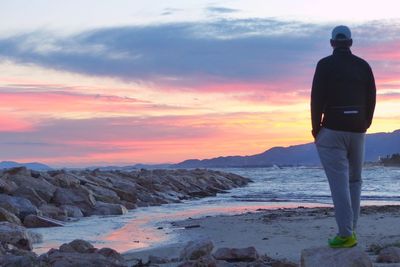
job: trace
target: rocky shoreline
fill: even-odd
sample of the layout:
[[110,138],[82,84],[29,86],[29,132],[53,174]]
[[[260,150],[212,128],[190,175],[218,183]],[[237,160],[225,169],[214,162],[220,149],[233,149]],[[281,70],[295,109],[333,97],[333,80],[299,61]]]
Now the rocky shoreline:
[[[63,245],[57,250],[53,249],[39,257],[31,251],[33,242],[41,242],[41,237],[30,232],[25,228],[46,227],[61,227],[68,221],[94,215],[121,215],[132,209],[139,207],[160,205],[168,203],[178,203],[186,199],[214,196],[227,190],[247,185],[252,180],[230,173],[202,169],[186,170],[136,170],[129,172],[118,171],[80,170],[32,171],[23,167],[0,171],[0,266],[125,266],[118,253],[111,249],[96,249],[82,240],[74,241]],[[77,252],[80,255],[69,255]]]

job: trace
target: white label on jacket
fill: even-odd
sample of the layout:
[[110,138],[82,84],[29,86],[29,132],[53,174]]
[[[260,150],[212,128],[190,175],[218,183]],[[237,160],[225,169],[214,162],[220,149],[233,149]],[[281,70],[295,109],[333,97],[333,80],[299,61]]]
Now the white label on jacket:
[[357,114],[360,112],[356,110],[351,110],[353,111],[344,111],[344,114]]

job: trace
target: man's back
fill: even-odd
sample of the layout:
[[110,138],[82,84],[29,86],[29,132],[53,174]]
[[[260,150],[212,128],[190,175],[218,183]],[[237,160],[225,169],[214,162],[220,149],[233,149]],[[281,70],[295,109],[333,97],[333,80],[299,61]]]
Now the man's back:
[[371,68],[366,61],[352,54],[349,48],[336,48],[331,56],[321,59],[318,64],[314,78],[312,90],[312,112],[313,126],[321,122],[321,116],[324,112],[324,117],[322,122],[322,126],[330,129],[354,132],[365,132],[371,123],[375,104],[375,83]]

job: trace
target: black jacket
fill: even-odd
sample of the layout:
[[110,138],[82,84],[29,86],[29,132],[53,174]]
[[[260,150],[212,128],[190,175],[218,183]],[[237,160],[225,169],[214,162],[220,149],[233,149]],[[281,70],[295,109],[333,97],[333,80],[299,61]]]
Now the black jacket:
[[311,97],[311,109],[312,127],[314,136],[318,133],[321,127],[330,128],[328,129],[352,132],[366,132],[367,128],[371,125],[376,101],[376,90],[374,78],[372,71],[367,62],[351,53],[350,49],[346,48],[336,48],[331,56],[326,57],[320,60],[317,65],[313,81]]

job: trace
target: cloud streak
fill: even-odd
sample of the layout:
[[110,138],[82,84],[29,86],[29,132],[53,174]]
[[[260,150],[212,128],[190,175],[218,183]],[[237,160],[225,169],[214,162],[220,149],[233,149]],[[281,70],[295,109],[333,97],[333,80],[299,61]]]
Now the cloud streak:
[[149,81],[186,87],[212,82],[217,83],[240,81],[272,81],[296,75],[303,70],[305,64],[309,69],[313,63],[313,54],[318,45],[317,39],[321,39],[320,34],[305,35],[299,31],[301,27],[306,28],[309,33],[317,33],[322,30],[315,25],[298,24],[297,22],[284,22],[273,20],[252,20],[224,20],[207,23],[182,23],[151,26],[136,26],[94,30],[66,37],[59,37],[43,32],[29,33],[0,40],[0,56],[21,63],[32,63],[46,67],[91,75],[116,77],[124,80]]
[[[52,33],[38,32],[24,34],[0,40],[0,57],[22,63],[37,64],[45,67],[88,75],[114,77],[127,81],[143,81],[169,87],[199,89],[227,83],[258,83],[271,84],[286,81],[303,86],[308,86],[317,60],[330,52],[328,41],[332,25],[319,25],[294,21],[283,21],[271,19],[238,19],[236,20],[219,20],[207,23],[182,23],[142,26],[119,27],[93,30],[66,37],[58,37]],[[400,27],[395,23],[374,22],[354,27],[355,46],[363,55],[370,56],[375,64],[383,70],[383,63],[398,67],[400,60],[397,51],[400,33]],[[209,6],[208,10],[223,12],[233,10]],[[275,88],[274,90],[291,90],[293,88]]]

